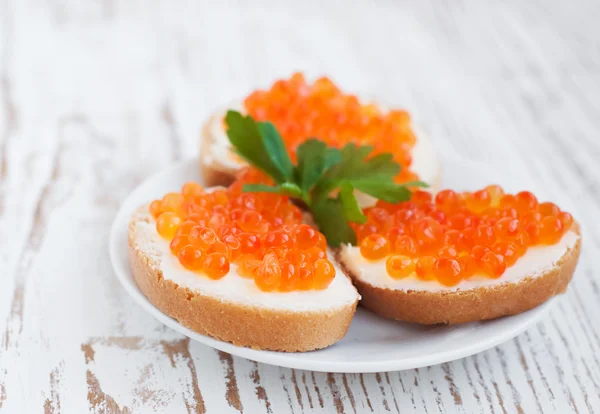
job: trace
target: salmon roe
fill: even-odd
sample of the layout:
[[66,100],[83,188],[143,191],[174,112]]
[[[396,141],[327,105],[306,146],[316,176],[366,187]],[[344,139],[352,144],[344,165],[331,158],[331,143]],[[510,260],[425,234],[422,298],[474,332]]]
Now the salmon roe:
[[180,193],[170,193],[150,204],[150,212],[155,221],[157,233],[170,242],[170,251],[186,269],[203,274],[212,279],[220,279],[229,273],[232,265],[237,266],[237,272],[241,277],[252,278],[262,291],[318,290],[327,288],[334,278],[336,272],[333,265],[327,258],[325,237],[311,226],[303,223],[303,215],[300,209],[291,203],[287,197],[265,193],[242,193],[243,183],[267,182],[261,173],[251,169],[245,169],[238,175],[238,179],[229,188],[206,192],[199,184],[191,182],[184,185]]
[[573,217],[551,202],[540,203],[532,193],[525,191],[515,194],[505,194],[500,186],[492,185],[478,191],[459,193],[449,190],[440,191],[435,196],[423,191],[414,192],[410,201],[394,204],[378,201],[376,205],[364,210],[367,220],[364,224],[351,223],[357,235],[359,249],[364,258],[370,260],[386,259],[386,270],[390,277],[399,279],[414,275],[421,280],[436,280],[443,285],[452,286],[474,275],[482,275],[492,278],[498,278],[533,246],[556,244],[572,226]]
[[329,78],[323,77],[309,84],[301,73],[295,73],[288,79],[277,80],[268,90],[256,90],[245,98],[244,105],[249,115],[259,121],[271,121],[280,133],[293,159],[298,145],[310,137],[316,137],[332,146],[339,148],[350,142],[374,146],[374,154],[391,153],[396,161],[403,167],[397,179],[399,182],[413,180],[418,177],[409,169],[412,162],[411,152],[416,140],[411,124],[410,114],[403,110],[395,110],[385,111],[373,104],[361,104],[356,96],[342,92]]

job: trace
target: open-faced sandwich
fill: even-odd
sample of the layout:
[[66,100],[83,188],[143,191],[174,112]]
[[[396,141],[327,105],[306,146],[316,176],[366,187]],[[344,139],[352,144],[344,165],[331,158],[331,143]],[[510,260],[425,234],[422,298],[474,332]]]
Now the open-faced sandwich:
[[251,172],[228,188],[213,188],[205,190],[196,183],[186,183],[181,191],[167,194],[161,199],[139,207],[132,218],[129,229],[130,261],[135,280],[144,294],[155,306],[187,327],[203,334],[238,345],[261,349],[288,351],[307,351],[332,345],[344,336],[352,319],[359,297],[354,287],[328,254],[324,235],[305,223],[305,215],[285,197],[266,193],[242,193],[242,186]]
[[[381,316],[420,324],[461,323],[491,319],[524,312],[565,291],[579,259],[581,240],[579,224],[552,202],[539,202],[531,192],[507,194],[496,184],[475,192],[423,191],[427,184],[414,178],[438,179],[432,152],[427,156],[430,175],[416,169],[419,141],[402,111],[382,112],[374,106],[360,105],[355,97],[344,95],[325,78],[309,86],[299,74],[289,80],[276,82],[270,90],[252,93],[244,102],[247,115],[231,110],[208,123],[202,164],[210,184],[227,182],[229,186],[204,188],[196,183],[186,183],[181,190],[137,208],[129,225],[130,263],[137,285],[154,305],[189,328],[218,339],[253,348],[294,352],[323,348],[340,340],[346,333],[358,303]],[[326,138],[305,139],[308,134]]]
[[[284,144],[294,161],[299,144],[314,136],[329,146],[341,148],[348,143],[373,146],[373,154],[389,153],[402,168],[395,178],[397,182],[420,180],[427,182],[433,189],[437,188],[440,178],[440,167],[432,144],[426,134],[413,125],[409,114],[404,110],[388,109],[381,105],[343,92],[328,78],[320,78],[311,83],[307,82],[302,74],[297,73],[286,80],[278,80],[267,90],[256,90],[240,101],[228,106],[259,121],[270,121],[281,134]],[[227,109],[215,112],[205,123],[201,139],[201,165],[206,185],[227,185],[233,181],[236,171],[247,163],[244,159],[235,154],[226,134],[224,119]],[[362,206],[372,204],[373,198],[358,198]]]
[[345,243],[338,252],[339,263],[352,278],[362,297],[361,304],[379,315],[400,320],[425,324],[448,323],[452,324],[491,319],[523,312],[539,305],[555,295],[565,291],[572,276],[579,257],[581,241],[579,226],[571,215],[550,202],[539,203],[532,193],[505,194],[500,186],[492,185],[472,193],[456,193],[451,190],[440,191],[433,199],[430,193],[419,191],[412,194],[411,201],[392,204],[381,202],[375,207],[364,210],[366,223],[353,225],[359,239],[356,247]]

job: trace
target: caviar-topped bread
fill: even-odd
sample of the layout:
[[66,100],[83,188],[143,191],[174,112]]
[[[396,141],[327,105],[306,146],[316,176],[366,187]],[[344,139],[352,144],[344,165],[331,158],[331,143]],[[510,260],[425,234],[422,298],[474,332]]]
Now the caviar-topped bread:
[[[340,148],[351,142],[360,145],[370,145],[374,147],[373,154],[390,153],[402,168],[396,178],[397,183],[421,179],[436,189],[440,178],[440,168],[433,146],[426,134],[415,127],[407,111],[398,109],[390,109],[343,92],[330,80],[324,77],[308,83],[302,74],[296,73],[288,79],[276,81],[270,89],[253,91],[241,101],[227,107],[249,115],[257,121],[271,121],[281,135],[291,158],[295,161],[297,146],[314,136],[329,146]],[[207,185],[227,185],[233,181],[236,171],[245,164],[244,160],[234,153],[227,137],[224,121],[226,109],[215,113],[206,122],[203,129],[200,158],[203,175]],[[372,204],[374,199],[366,197],[359,199],[362,205]]]
[[338,341],[345,335],[355,310],[359,297],[350,280],[328,256],[324,236],[305,222],[304,214],[285,197],[267,193],[242,193],[241,188],[250,173],[228,188],[214,188],[206,190],[196,183],[185,184],[181,191],[167,194],[161,199],[139,207],[133,215],[129,228],[130,261],[135,280],[143,293],[155,306],[187,327],[200,333],[241,346],[263,349],[294,352],[324,348]]
[[368,221],[363,224],[353,224],[358,240],[358,246],[344,245],[338,252],[339,263],[352,278],[362,297],[361,304],[378,315],[399,320],[424,324],[448,323],[452,324],[491,319],[523,312],[539,305],[555,295],[565,291],[578,261],[581,242],[579,226],[570,215],[551,202],[539,202],[531,192],[505,194],[501,187],[492,185],[479,191],[458,193],[451,190],[441,191],[434,196],[424,191],[415,192],[410,201],[393,204],[382,202],[364,211]]
[[[459,323],[491,319],[526,311],[565,291],[576,267],[581,245],[579,226],[572,216],[551,202],[539,202],[531,192],[507,194],[496,184],[474,192],[424,191],[424,180],[437,181],[437,164],[429,164],[429,176],[416,167],[419,142],[404,111],[383,112],[373,105],[361,105],[355,97],[343,94],[326,78],[308,85],[300,74],[288,80],[276,82],[270,90],[252,93],[244,102],[246,115],[234,110],[218,115],[202,156],[206,179],[212,183],[230,181],[229,186],[205,189],[195,182],[138,208],[129,224],[130,265],[139,288],[157,308],[195,331],[242,346],[279,351],[306,351],[327,347],[345,336],[360,297],[366,308],[382,316],[420,324]],[[337,253],[330,257],[328,245]]]

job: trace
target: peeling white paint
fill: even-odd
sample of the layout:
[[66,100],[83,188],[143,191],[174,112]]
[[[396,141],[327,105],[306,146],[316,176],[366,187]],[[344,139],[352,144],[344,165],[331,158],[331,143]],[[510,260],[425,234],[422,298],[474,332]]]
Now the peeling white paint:
[[[314,1],[265,4],[189,2],[185,4],[105,1],[92,3],[69,0],[60,3],[4,0],[0,10],[0,413],[53,411],[75,413],[129,408],[133,412],[193,412],[200,392],[206,412],[236,412],[230,403],[238,398],[246,413],[273,412],[330,412],[336,409],[333,387],[345,412],[396,411],[396,406],[419,412],[562,412],[600,411],[600,328],[595,321],[600,309],[600,285],[592,257],[600,242],[599,133],[600,62],[597,29],[598,5],[592,1],[535,4],[491,5],[473,1],[448,4],[359,1],[343,7]],[[111,273],[106,245],[108,229],[120,201],[144,177],[197,150],[200,122],[213,110],[250,89],[296,70],[330,74],[346,89],[369,92],[385,101],[406,106],[431,134],[437,147],[516,171],[527,185],[562,205],[571,205],[583,225],[584,252],[572,287],[544,321],[515,340],[484,353],[445,365],[397,373],[348,376],[319,374],[263,365],[233,357],[236,397],[228,387],[228,364],[215,351],[197,343],[183,344],[183,338],[156,322],[128,298]],[[178,347],[176,352],[165,352],[165,343]],[[256,393],[259,387],[265,388],[262,400]]]

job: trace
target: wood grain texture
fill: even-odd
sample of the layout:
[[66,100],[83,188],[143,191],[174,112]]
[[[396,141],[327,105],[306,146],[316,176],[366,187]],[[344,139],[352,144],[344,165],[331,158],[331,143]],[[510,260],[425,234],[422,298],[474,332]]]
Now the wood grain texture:
[[[600,412],[600,282],[592,257],[600,247],[600,57],[600,3],[594,1],[418,2],[369,1],[341,2],[141,1],[48,2],[0,0],[0,413],[44,412],[49,413],[183,413],[386,412],[466,413]],[[348,90],[365,91],[405,106],[429,130],[438,148],[517,173],[530,186],[574,211],[581,223],[585,241],[581,261],[571,287],[542,322],[508,343],[469,358],[419,370],[373,374],[325,374],[267,366],[218,352],[180,336],[151,318],[128,297],[111,273],[106,244],[108,230],[121,201],[145,177],[178,159],[196,154],[200,123],[212,110],[256,86],[297,70],[329,74]]]

